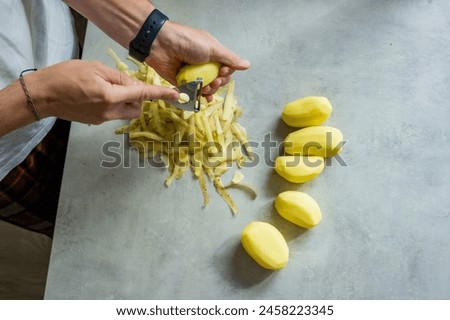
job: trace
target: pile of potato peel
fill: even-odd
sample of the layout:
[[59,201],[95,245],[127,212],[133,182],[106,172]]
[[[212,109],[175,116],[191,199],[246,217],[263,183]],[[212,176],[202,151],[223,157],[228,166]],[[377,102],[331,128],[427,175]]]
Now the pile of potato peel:
[[[165,181],[165,185],[169,187],[174,180],[181,179],[189,169],[198,181],[203,197],[205,206],[209,203],[210,197],[208,190],[208,178],[212,183],[216,190],[226,202],[234,214],[238,213],[238,208],[226,189],[240,184],[241,182],[225,185],[220,177],[236,164],[238,168],[242,167],[244,162],[253,160],[252,153],[247,132],[244,127],[237,122],[242,113],[242,109],[238,106],[234,91],[234,80],[215,93],[212,101],[208,102],[202,96],[200,112],[193,112],[179,109],[162,100],[146,101],[142,102],[142,111],[139,118],[131,120],[129,124],[116,129],[115,134],[128,134],[131,147],[138,148],[141,159],[159,156],[165,161],[169,174]],[[108,53],[116,63],[116,68],[134,78],[149,84],[172,87],[170,83],[158,75],[156,71],[147,64],[128,58],[137,68],[132,70],[109,48]],[[249,188],[256,195],[255,189],[248,185],[244,185],[245,190]]]

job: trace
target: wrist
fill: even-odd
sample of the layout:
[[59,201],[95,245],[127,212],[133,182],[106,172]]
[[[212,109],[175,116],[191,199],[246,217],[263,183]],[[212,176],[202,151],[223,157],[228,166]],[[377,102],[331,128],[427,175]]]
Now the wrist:
[[27,86],[24,79],[23,74],[29,72],[35,72],[37,71],[36,67],[31,69],[27,69],[21,72],[20,76],[19,77],[19,81],[26,97],[27,103],[27,104],[33,115],[36,121],[40,121],[40,116],[37,110],[33,100],[30,94]]
[[177,50],[176,46],[175,48],[176,42],[173,40],[176,36],[176,23],[171,21],[167,21],[162,27],[156,38],[153,43],[151,48],[150,55],[147,59],[152,56],[152,52],[155,51],[164,50],[165,52],[169,52],[173,50]]
[[[43,68],[33,73],[27,74],[24,78],[25,82],[38,114],[41,119],[54,116],[57,117],[57,110],[53,106],[56,99],[51,95],[52,89],[51,89],[53,81],[52,82],[53,76],[47,72],[47,68]],[[21,92],[25,100],[25,103],[27,103],[25,92]],[[28,111],[33,117],[33,111],[28,107]]]
[[2,115],[0,118],[0,136],[31,123],[35,121],[32,111],[29,108],[27,104],[27,100],[19,80],[17,80],[0,91],[0,114]]
[[[149,56],[145,60],[146,63],[156,69],[161,66],[166,67],[174,67],[173,62],[174,61],[180,61],[179,56],[183,50],[180,44],[182,42],[183,34],[179,32],[179,24],[171,21],[166,21],[152,45]],[[175,66],[180,69],[181,65]]]

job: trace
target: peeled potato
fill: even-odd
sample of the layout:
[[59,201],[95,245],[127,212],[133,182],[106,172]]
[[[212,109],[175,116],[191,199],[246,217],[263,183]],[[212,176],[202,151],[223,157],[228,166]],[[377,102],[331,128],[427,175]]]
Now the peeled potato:
[[315,178],[320,175],[323,170],[325,165],[323,157],[313,156],[280,156],[276,159],[275,166],[275,171],[281,176],[287,180],[294,183],[304,183]]
[[343,141],[343,134],[339,129],[327,126],[314,126],[301,129],[291,133],[285,138],[284,145],[285,150],[288,154],[295,155],[312,155],[326,158],[336,155],[341,149]]
[[286,191],[279,194],[276,199],[274,204],[275,208],[280,215],[287,220],[303,228],[311,228],[318,224],[321,220],[322,216],[320,208],[316,201],[312,197],[305,193],[298,191]]
[[203,82],[203,86],[207,86],[212,82],[218,77],[221,64],[217,62],[209,62],[201,64],[187,65],[180,69],[179,73],[178,73],[176,78],[178,86],[185,83],[197,80],[197,78],[202,78]]
[[289,250],[286,242],[283,236],[277,228],[270,224],[265,222],[254,221],[247,225],[244,229],[241,236],[241,242],[245,250],[261,267],[272,270],[277,270],[285,267],[289,259]]
[[295,127],[305,127],[321,125],[330,115],[332,111],[332,105],[326,97],[314,96],[309,96],[291,102],[286,105],[282,113],[282,118],[285,123],[290,126]]

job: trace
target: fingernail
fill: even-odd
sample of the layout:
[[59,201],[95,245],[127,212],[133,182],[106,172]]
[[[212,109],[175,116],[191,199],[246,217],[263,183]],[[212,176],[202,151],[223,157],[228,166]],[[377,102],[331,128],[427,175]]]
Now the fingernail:
[[243,60],[242,62],[244,67],[249,68],[250,66],[250,62],[247,60]]

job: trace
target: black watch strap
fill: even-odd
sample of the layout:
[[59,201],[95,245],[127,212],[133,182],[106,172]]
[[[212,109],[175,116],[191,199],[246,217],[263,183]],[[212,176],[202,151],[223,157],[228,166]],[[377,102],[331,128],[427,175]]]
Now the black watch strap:
[[139,61],[143,62],[150,54],[150,49],[160,30],[166,21],[170,19],[157,9],[154,9],[150,14],[139,31],[136,37],[130,42],[129,47],[129,55]]

